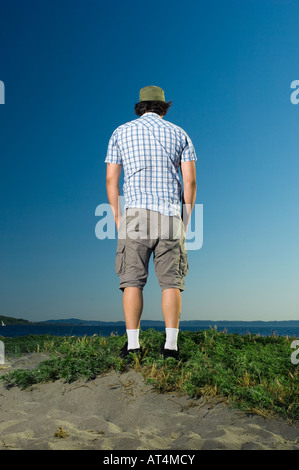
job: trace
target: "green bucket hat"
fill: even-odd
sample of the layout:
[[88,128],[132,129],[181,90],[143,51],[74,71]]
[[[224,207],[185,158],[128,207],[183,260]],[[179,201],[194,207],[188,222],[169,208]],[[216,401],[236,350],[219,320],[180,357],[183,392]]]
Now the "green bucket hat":
[[139,93],[139,102],[148,101],[160,101],[165,102],[165,98],[163,89],[157,86],[149,86],[142,88]]

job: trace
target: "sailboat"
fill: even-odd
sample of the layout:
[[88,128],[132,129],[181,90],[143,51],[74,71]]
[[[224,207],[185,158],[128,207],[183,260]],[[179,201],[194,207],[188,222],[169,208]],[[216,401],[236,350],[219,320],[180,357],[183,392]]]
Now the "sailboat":
[[3,327],[6,326],[4,322],[2,321],[1,320],[1,324]]

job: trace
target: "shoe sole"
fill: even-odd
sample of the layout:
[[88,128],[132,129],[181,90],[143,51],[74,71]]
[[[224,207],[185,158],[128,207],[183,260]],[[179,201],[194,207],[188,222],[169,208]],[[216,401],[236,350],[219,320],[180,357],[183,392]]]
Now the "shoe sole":
[[125,358],[129,356],[130,354],[141,353],[142,351],[142,349],[141,348],[137,349],[128,350],[124,348],[127,346],[127,343],[126,343],[123,349],[120,354],[121,359],[122,358]]
[[168,350],[162,349],[161,351],[161,355],[162,353],[164,359],[172,358],[178,360],[180,359],[179,354],[179,350],[172,352],[172,350]]

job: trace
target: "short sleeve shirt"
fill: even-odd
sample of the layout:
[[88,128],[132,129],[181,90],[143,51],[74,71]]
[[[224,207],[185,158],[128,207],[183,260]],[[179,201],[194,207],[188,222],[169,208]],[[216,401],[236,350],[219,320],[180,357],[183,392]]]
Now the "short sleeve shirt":
[[163,119],[157,113],[147,113],[139,118],[119,126],[113,133],[109,141],[105,162],[123,165],[124,175],[123,193],[125,200],[125,208],[143,208],[153,210],[169,216],[181,216],[181,183],[179,173],[179,167],[181,162],[198,160],[191,139],[183,129],[176,125]]

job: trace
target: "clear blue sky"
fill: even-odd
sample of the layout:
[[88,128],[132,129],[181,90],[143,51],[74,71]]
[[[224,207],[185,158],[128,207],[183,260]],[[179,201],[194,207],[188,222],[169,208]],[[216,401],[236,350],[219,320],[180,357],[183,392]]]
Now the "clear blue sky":
[[[105,183],[105,155],[110,135],[117,126],[135,118],[134,107],[141,87],[154,84],[163,87],[167,100],[174,101],[166,119],[183,127],[191,137],[197,151],[198,203],[204,207],[204,243],[200,250],[189,252],[190,269],[186,281],[181,319],[246,320],[287,320],[299,318],[299,225],[298,208],[299,106],[291,103],[291,81],[299,79],[298,28],[299,8],[298,1],[276,0],[227,1],[173,0],[144,2],[53,0],[47,2],[2,0],[0,16],[0,78],[5,84],[5,105],[0,105],[1,205],[1,233],[0,314],[35,320],[74,317],[95,320],[123,320],[122,298],[114,268],[116,240],[98,240],[95,235],[95,208],[107,201]],[[144,292],[144,319],[162,319],[159,288],[151,262],[149,280]]]

